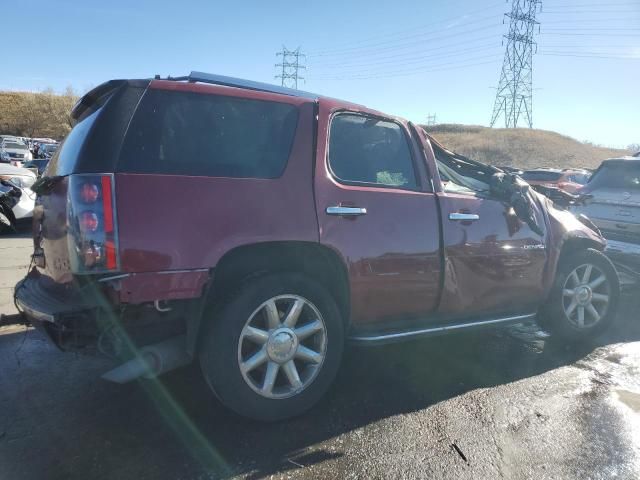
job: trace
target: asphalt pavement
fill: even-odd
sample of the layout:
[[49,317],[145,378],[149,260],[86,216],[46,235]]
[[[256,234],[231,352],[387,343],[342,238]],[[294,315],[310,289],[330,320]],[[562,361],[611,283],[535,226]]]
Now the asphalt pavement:
[[[110,384],[98,377],[112,366],[108,359],[59,352],[34,330],[19,327],[0,328],[0,479],[109,479],[310,478],[595,479],[640,479],[640,290],[625,293],[617,324],[605,336],[589,344],[574,347],[560,344],[531,325],[480,333],[458,334],[378,348],[350,348],[334,386],[319,405],[301,417],[277,424],[262,424],[240,418],[223,408],[209,391],[196,364],[168,374],[157,381],[146,380],[125,385]],[[12,313],[11,286],[24,274],[32,244],[24,235],[0,239],[0,313]]]

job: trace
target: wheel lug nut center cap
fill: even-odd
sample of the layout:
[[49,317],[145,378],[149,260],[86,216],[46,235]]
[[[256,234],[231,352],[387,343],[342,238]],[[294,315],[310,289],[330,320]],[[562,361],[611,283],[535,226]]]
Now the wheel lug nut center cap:
[[591,289],[587,286],[581,286],[583,287],[579,287],[576,291],[576,299],[578,303],[582,305],[590,303],[592,295]]
[[284,363],[292,359],[297,348],[297,337],[289,328],[282,328],[274,331],[270,334],[267,344],[267,354],[272,361],[279,363]]

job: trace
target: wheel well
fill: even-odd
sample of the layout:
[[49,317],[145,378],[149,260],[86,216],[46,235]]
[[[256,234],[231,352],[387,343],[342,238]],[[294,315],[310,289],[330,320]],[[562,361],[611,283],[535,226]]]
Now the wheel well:
[[298,272],[306,275],[323,285],[333,297],[339,308],[346,326],[350,316],[350,294],[348,278],[346,267],[338,255],[332,249],[315,243],[290,241],[292,242],[269,242],[237,247],[224,255],[215,268],[212,293],[214,299],[221,298],[236,289],[242,282],[251,277],[266,273],[285,272]]
[[576,251],[583,250],[591,248],[601,251],[603,250],[602,245],[590,239],[582,237],[569,237],[563,244],[561,249],[560,258],[561,259],[567,255]]

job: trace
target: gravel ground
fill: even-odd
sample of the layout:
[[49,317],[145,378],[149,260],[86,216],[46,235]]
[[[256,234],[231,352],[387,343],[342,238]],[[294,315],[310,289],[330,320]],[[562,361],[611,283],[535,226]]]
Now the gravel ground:
[[[640,309],[638,290],[625,295],[616,327],[593,344],[571,347],[557,344],[533,325],[473,334],[460,334],[377,348],[350,348],[334,387],[319,405],[302,417],[277,424],[261,424],[242,419],[223,409],[209,392],[195,365],[154,380],[116,386],[98,379],[111,365],[106,359],[60,353],[35,331],[17,327],[0,328],[0,479],[158,479],[261,478],[446,478],[625,479],[640,478]],[[24,274],[31,244],[25,236],[0,239],[0,313],[12,313],[11,286]]]

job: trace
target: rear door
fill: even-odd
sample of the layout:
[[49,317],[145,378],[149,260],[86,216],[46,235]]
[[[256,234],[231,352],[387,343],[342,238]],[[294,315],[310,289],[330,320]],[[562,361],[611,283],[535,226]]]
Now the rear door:
[[424,164],[406,125],[391,119],[356,111],[335,111],[321,100],[319,115],[319,140],[317,150],[315,184],[316,202],[321,242],[341,255],[348,267],[352,304],[351,319],[355,327],[385,328],[396,322],[422,319],[436,308],[439,297],[441,272],[439,219],[436,201],[426,176]]

